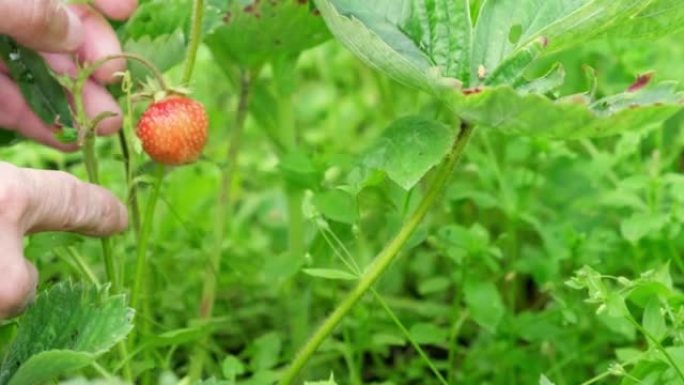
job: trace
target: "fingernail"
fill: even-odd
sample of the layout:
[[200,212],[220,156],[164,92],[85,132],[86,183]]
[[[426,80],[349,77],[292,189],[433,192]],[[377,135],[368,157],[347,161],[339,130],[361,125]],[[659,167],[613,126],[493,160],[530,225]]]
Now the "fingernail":
[[66,38],[65,37],[64,45],[67,50],[73,51],[79,48],[83,44],[84,36],[84,29],[82,23],[80,19],[73,11],[68,8],[64,8],[68,18],[68,30]]

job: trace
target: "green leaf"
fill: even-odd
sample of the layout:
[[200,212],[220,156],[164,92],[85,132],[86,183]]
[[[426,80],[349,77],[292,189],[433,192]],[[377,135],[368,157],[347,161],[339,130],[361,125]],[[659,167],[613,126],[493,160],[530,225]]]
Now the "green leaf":
[[466,96],[459,93],[451,94],[449,105],[455,113],[463,119],[472,123],[508,134],[523,135],[559,139],[575,139],[613,135],[625,132],[650,129],[656,127],[680,110],[684,101],[684,95],[675,91],[672,83],[664,83],[635,92],[629,92],[591,102],[582,98],[555,101],[543,95],[535,94],[521,94],[507,86],[486,88],[480,92]]
[[278,364],[282,346],[282,339],[276,332],[270,332],[256,339],[251,347],[252,352],[250,364],[252,370],[256,372],[261,371],[275,367]]
[[496,330],[505,313],[505,308],[499,292],[496,286],[491,282],[472,278],[467,280],[464,285],[464,291],[465,301],[472,315],[474,321],[479,325],[492,333],[496,332]]
[[0,59],[6,64],[12,78],[18,85],[22,94],[33,111],[46,125],[57,128],[73,126],[71,112],[66,93],[63,87],[53,76],[42,58],[35,52],[19,45],[7,36],[0,36]]
[[240,359],[232,355],[228,355],[222,362],[221,367],[222,373],[224,378],[231,381],[236,381],[237,377],[243,374],[246,370],[244,365]]
[[431,323],[418,323],[411,326],[409,333],[411,337],[416,343],[421,344],[435,344],[446,343],[448,338],[448,331],[435,325]]
[[329,34],[322,19],[308,6],[308,2],[294,1],[240,1],[229,1],[220,8],[222,24],[212,30],[205,41],[216,58],[224,64],[235,63],[244,68],[256,68],[281,56],[290,56],[328,40]]
[[79,352],[68,350],[50,350],[35,355],[22,365],[9,382],[9,385],[43,384],[63,373],[71,372],[85,367],[95,362],[96,356],[90,353]]
[[86,357],[90,357],[90,362],[107,351],[116,343],[122,340],[132,328],[132,309],[126,308],[124,295],[109,296],[107,289],[99,289],[69,282],[65,282],[56,285],[47,291],[41,294],[20,320],[17,335],[8,350],[7,354],[0,367],[0,384],[8,383],[15,373],[20,373],[23,378],[42,378],[43,364],[48,361],[56,362],[49,373],[53,375],[65,370],[73,370],[78,363],[86,364]]
[[[155,36],[145,35],[139,38],[126,40],[124,44],[124,51],[140,55],[147,59],[159,69],[159,71],[163,72],[182,62],[185,56],[185,46],[184,35],[181,29],[177,29],[171,33]],[[129,60],[129,69],[132,75],[133,79],[141,80],[152,76],[147,68],[137,61]]]
[[[455,1],[449,2],[421,0],[316,0],[330,29],[345,46],[369,65],[384,72],[398,81],[432,93],[445,100],[458,116],[470,122],[509,133],[567,139],[609,135],[632,130],[649,128],[661,123],[681,109],[684,97],[670,84],[665,83],[633,92],[627,92],[595,101],[590,99],[591,94],[574,95],[558,101],[541,95],[557,89],[563,81],[563,68],[557,67],[540,79],[527,80],[523,76],[528,66],[544,53],[572,46],[604,34],[611,28],[629,27],[639,22],[655,25],[673,18],[657,12],[672,6],[677,16],[681,7],[668,2],[667,6],[656,0],[588,0],[552,0],[541,2],[534,0],[492,0],[483,2],[471,40],[469,22],[458,22],[458,10],[452,8],[468,2]],[[458,75],[464,60],[456,47],[471,48],[466,74]]]
[[152,0],[142,2],[128,21],[122,31],[121,38],[124,41],[131,40],[138,40],[146,37],[153,40],[159,36],[175,34],[177,30],[186,31],[189,27],[190,18],[188,13],[188,9],[192,4],[191,0]]
[[35,234],[30,237],[28,246],[25,249],[25,255],[30,258],[36,258],[52,252],[55,248],[72,246],[77,244],[83,242],[84,238],[78,234],[61,232],[50,232],[48,233],[41,233]]
[[667,224],[668,220],[667,215],[662,214],[640,213],[636,213],[631,216],[623,220],[620,225],[620,229],[622,234],[625,239],[632,243],[636,243],[641,239],[651,234],[659,232]]
[[356,201],[350,193],[339,189],[335,189],[314,195],[313,200],[314,206],[326,217],[332,220],[344,223],[351,224],[355,223],[357,219],[357,208]]
[[[469,49],[468,43],[472,31],[469,15],[467,1],[377,0],[316,0],[317,5],[332,33],[353,53],[369,65],[384,72],[402,83],[431,92],[451,83],[448,74],[454,75],[450,79],[467,76]],[[429,8],[430,14],[425,13]]]
[[[653,297],[648,303],[643,313],[642,324],[644,328],[657,343],[660,343],[666,336],[668,331],[664,316],[662,314],[660,301],[657,297]],[[653,343],[650,338],[648,340],[649,344]]]
[[353,281],[358,279],[358,277],[351,273],[345,271],[334,269],[314,268],[301,269],[306,274],[314,277],[321,278],[331,280],[346,280]]
[[602,33],[602,37],[632,38],[651,39],[676,32],[684,27],[684,2],[677,0],[654,0],[643,2],[648,5],[643,8],[635,15],[631,16],[627,23],[618,23]]
[[555,383],[554,383],[550,380],[546,376],[542,374],[540,377],[539,381],[539,385],[555,385]]
[[413,116],[400,119],[392,123],[375,143],[372,148],[367,151],[361,162],[361,183],[372,176],[372,170],[380,170],[385,172],[389,178],[406,190],[411,189],[429,170],[440,162],[447,154],[455,137],[455,131],[443,124],[433,120],[418,116]]

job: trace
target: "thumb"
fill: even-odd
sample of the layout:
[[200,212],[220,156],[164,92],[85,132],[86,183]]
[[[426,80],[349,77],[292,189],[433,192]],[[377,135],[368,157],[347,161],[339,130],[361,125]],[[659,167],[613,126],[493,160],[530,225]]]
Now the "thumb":
[[61,0],[0,0],[0,15],[4,15],[0,24],[0,34],[5,34],[11,36],[20,43],[36,50],[48,52],[57,52],[72,51],[76,49],[82,44],[84,37],[84,31],[80,20],[75,14],[71,12]]

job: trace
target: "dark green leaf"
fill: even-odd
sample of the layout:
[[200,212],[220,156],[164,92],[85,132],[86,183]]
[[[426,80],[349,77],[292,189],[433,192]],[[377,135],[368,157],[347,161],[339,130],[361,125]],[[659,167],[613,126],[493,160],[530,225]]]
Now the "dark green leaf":
[[[20,320],[17,335],[9,349],[0,369],[0,384],[7,384],[16,373],[23,379],[41,379],[40,384],[49,379],[45,375],[51,376],[92,363],[96,357],[104,353],[125,337],[132,328],[132,310],[126,307],[123,295],[110,296],[107,289],[89,288],[79,284],[64,282],[41,294]],[[45,367],[46,362],[51,362],[49,372]]]
[[219,9],[223,18],[221,25],[213,29],[206,39],[207,44],[216,58],[224,65],[234,63],[244,68],[256,68],[281,56],[291,56],[321,43],[328,39],[329,35],[321,18],[306,2],[294,1],[252,1],[230,1]]
[[57,128],[73,126],[72,116],[66,93],[63,87],[53,76],[42,58],[35,52],[19,45],[7,36],[0,36],[0,57],[8,68],[11,76],[19,87],[25,99],[36,114],[46,125]]

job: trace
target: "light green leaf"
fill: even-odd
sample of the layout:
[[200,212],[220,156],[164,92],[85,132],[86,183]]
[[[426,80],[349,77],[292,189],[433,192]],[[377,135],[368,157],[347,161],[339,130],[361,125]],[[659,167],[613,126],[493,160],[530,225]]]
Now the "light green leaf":
[[353,225],[357,219],[357,207],[355,198],[349,193],[339,189],[335,189],[314,195],[313,200],[314,206],[326,217],[332,220]]
[[261,371],[265,371],[272,368],[278,364],[282,346],[282,340],[279,334],[271,332],[263,335],[256,339],[251,347],[252,352],[251,356],[250,365],[253,371],[257,372]]
[[360,173],[364,180],[371,176],[373,169],[385,171],[389,178],[406,190],[411,189],[429,170],[440,162],[448,152],[455,137],[455,131],[443,124],[423,117],[414,116],[400,119],[391,124],[370,150],[367,151],[361,162],[361,167],[364,171]]
[[543,374],[540,376],[539,385],[556,385],[544,375]]
[[[124,42],[124,51],[140,55],[147,59],[158,68],[161,72],[165,71],[182,62],[185,55],[185,41],[184,34],[180,28],[170,33],[156,36],[145,35],[136,39],[129,39]],[[144,79],[152,76],[148,69],[138,62],[133,60],[129,60],[129,69],[134,79]]]
[[230,381],[235,381],[237,377],[243,374],[246,370],[244,365],[240,359],[232,355],[228,355],[222,362],[221,367],[222,373],[224,378]]
[[466,281],[464,287],[464,291],[465,301],[472,315],[474,321],[482,327],[490,332],[494,333],[503,317],[505,312],[505,308],[497,287],[491,282],[481,280],[473,278]]
[[30,258],[37,258],[51,252],[58,247],[67,247],[75,245],[82,242],[84,238],[81,236],[73,233],[59,232],[49,232],[47,233],[39,233],[31,236],[28,245],[25,249],[25,255]]
[[431,323],[418,323],[411,326],[409,333],[412,339],[419,344],[437,344],[446,343],[448,338],[448,331]]
[[631,216],[623,220],[620,225],[622,236],[630,242],[635,243],[641,239],[651,234],[656,233],[662,229],[667,224],[668,218],[666,215],[662,214],[640,213],[636,213]]
[[[653,297],[648,303],[645,308],[643,314],[642,324],[644,328],[650,335],[654,339],[659,343],[667,336],[667,327],[664,316],[662,314],[660,301],[657,297]],[[650,338],[648,340],[649,344],[653,343]]]
[[322,278],[332,280],[347,280],[351,281],[359,279],[358,277],[351,273],[344,271],[335,269],[315,268],[309,268],[305,269],[301,269],[304,273],[313,277]]
[[675,91],[671,83],[663,83],[653,87],[634,92],[630,92],[592,102],[581,98],[556,101],[539,94],[521,94],[507,86],[487,88],[478,93],[466,96],[459,93],[452,94],[449,104],[455,113],[463,119],[477,125],[511,134],[560,139],[574,139],[605,136],[631,131],[644,130],[656,127],[681,109],[684,99],[684,95]]
[[675,32],[684,26],[684,3],[680,0],[655,0],[651,1],[645,1],[646,6],[640,10],[638,14],[634,15],[625,23],[617,23],[606,30],[601,36],[621,38],[631,38],[650,39],[655,38]]
[[24,363],[9,381],[9,385],[18,385],[41,384],[45,383],[61,374],[77,370],[85,367],[95,362],[96,357],[94,354],[67,350],[50,350],[38,354],[31,357],[28,361]]
[[[22,378],[33,378],[41,375],[39,367],[50,358],[57,361],[51,372],[55,374],[60,370],[73,369],[77,364],[86,362],[87,357],[93,359],[109,350],[114,344],[122,340],[132,328],[132,310],[126,307],[124,295],[109,296],[107,289],[99,289],[69,282],[63,282],[41,294],[20,320],[17,335],[9,348],[0,368],[0,384],[8,383],[17,370],[21,371]],[[33,356],[37,360],[30,363]],[[46,356],[37,357],[46,352]],[[23,368],[24,363],[29,366]]]

